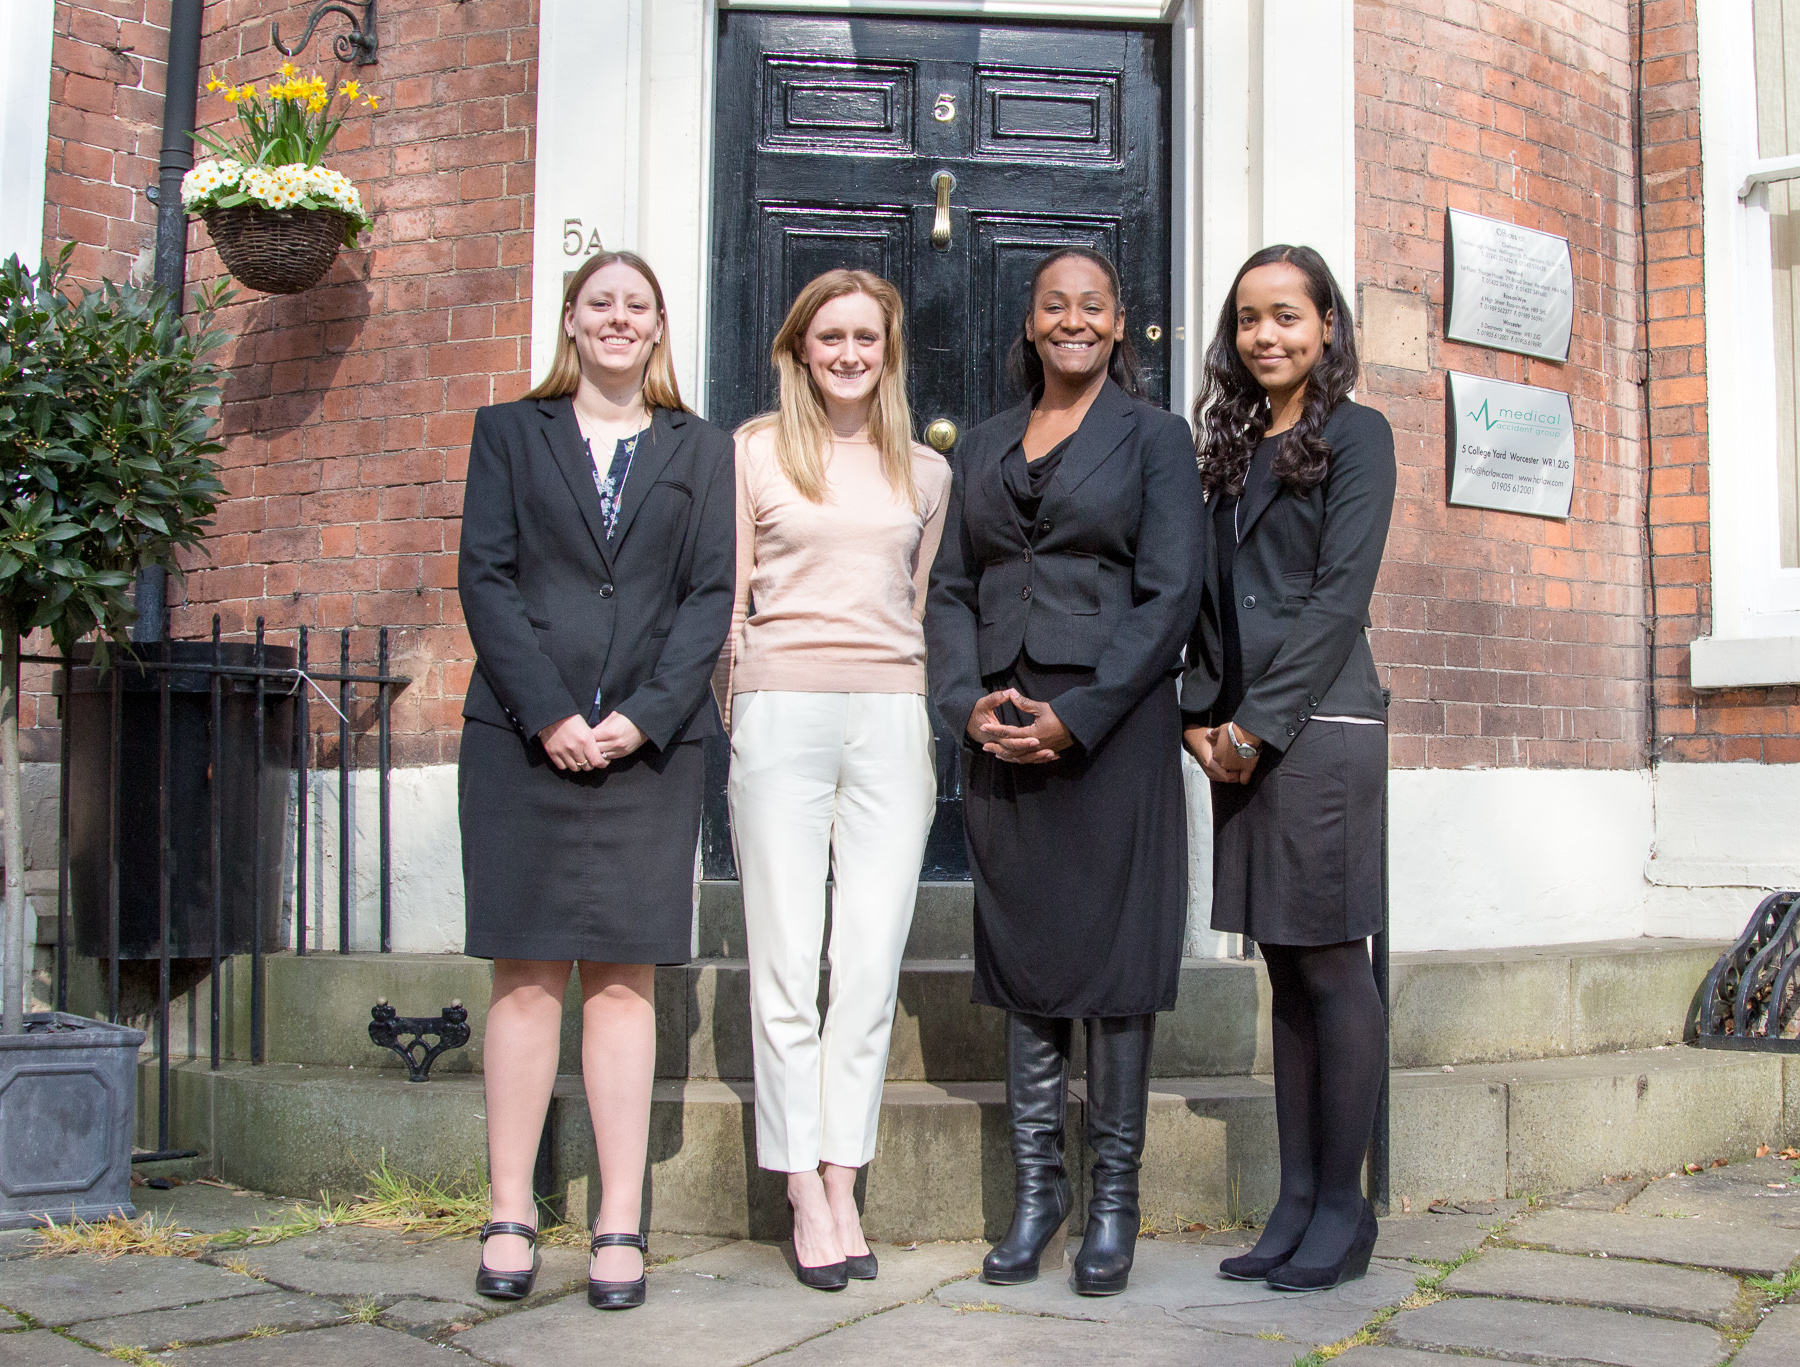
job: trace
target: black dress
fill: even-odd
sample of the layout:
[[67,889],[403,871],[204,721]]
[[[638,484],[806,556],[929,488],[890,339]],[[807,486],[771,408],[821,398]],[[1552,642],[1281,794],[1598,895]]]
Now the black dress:
[[[1042,766],[1006,763],[967,743],[964,747],[964,810],[975,899],[975,1002],[1034,1015],[1070,1018],[1130,1016],[1170,1009],[1175,1004],[1187,903],[1186,819],[1179,753],[1180,716],[1173,677],[1164,678],[1091,749],[1076,744]],[[1040,502],[1069,444],[1065,442],[1033,462],[1016,443],[1002,459],[1001,475],[1027,541],[1036,545]],[[1091,668],[1039,665],[1023,649],[1008,669],[982,679],[991,691],[1013,687],[1029,698],[1053,703],[1064,692],[1094,682]],[[1018,726],[1030,721],[1007,707],[1001,719]]]
[[[1249,784],[1212,784],[1215,837],[1212,928],[1264,943],[1301,946],[1339,943],[1376,934],[1382,927],[1380,860],[1382,796],[1387,764],[1386,726],[1309,718],[1283,751],[1266,744]],[[1248,690],[1237,610],[1242,601],[1234,575],[1243,499],[1220,490],[1212,509],[1220,615],[1222,681],[1210,717],[1221,723],[1236,716]],[[1273,480],[1271,469],[1278,438],[1266,438],[1258,445],[1245,481],[1247,491]]]

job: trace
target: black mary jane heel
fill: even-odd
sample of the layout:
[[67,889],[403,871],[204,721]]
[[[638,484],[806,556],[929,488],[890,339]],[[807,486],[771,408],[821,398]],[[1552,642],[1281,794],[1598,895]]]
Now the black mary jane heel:
[[531,1294],[541,1263],[541,1257],[536,1248],[538,1234],[535,1228],[518,1222],[504,1221],[489,1221],[480,1229],[479,1238],[483,1245],[492,1235],[514,1235],[524,1238],[532,1248],[532,1266],[524,1271],[498,1271],[488,1268],[483,1260],[478,1269],[475,1284],[477,1294],[491,1299],[510,1300],[523,1299]]
[[[608,1281],[589,1278],[587,1297],[591,1307],[602,1310],[620,1310],[638,1307],[644,1304],[647,1292],[647,1273],[632,1281]],[[647,1258],[647,1238],[644,1234],[602,1233],[593,1236],[590,1243],[590,1255],[605,1247],[633,1247]]]

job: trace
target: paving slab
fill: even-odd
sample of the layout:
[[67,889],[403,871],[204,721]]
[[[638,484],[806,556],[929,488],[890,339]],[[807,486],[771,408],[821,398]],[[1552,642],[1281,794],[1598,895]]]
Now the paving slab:
[[1405,1299],[1415,1291],[1415,1271],[1375,1264],[1367,1277],[1326,1292],[1301,1296],[1274,1291],[1264,1284],[1226,1280],[1218,1276],[1218,1264],[1233,1251],[1199,1244],[1175,1244],[1160,1240],[1140,1242],[1128,1290],[1114,1297],[1082,1297],[1071,1291],[1066,1270],[1045,1273],[1035,1282],[1013,1287],[990,1286],[972,1279],[941,1288],[933,1299],[951,1307],[994,1306],[1013,1313],[1102,1322],[1176,1324],[1243,1335],[1279,1334],[1292,1344],[1309,1346],[1334,1342],[1356,1332],[1377,1310]]
[[1800,1180],[1765,1182],[1723,1168],[1697,1175],[1663,1179],[1653,1182],[1626,1207],[1626,1213],[1639,1216],[1698,1220],[1719,1223],[1751,1223],[1800,1230]]
[[[349,1227],[327,1230],[265,1246],[223,1250],[209,1256],[220,1259],[241,1256],[251,1272],[283,1288],[328,1296],[389,1298],[412,1296],[459,1301],[466,1305],[492,1308],[492,1303],[474,1293],[473,1285],[481,1248],[475,1238],[431,1239],[383,1229]],[[544,1248],[535,1298],[547,1298],[585,1284],[588,1262],[585,1250],[569,1247]]]
[[1800,1360],[1800,1305],[1783,1305],[1775,1308],[1763,1321],[1733,1360],[1732,1367],[1791,1367]]
[[1452,1356],[1383,1344],[1358,1346],[1340,1355],[1335,1361],[1338,1367],[1467,1367],[1474,1363],[1498,1362],[1502,1359],[1461,1355]]
[[1606,1364],[1610,1367],[1715,1367],[1731,1349],[1721,1334],[1704,1326],[1603,1310],[1456,1297],[1398,1315],[1388,1324],[1387,1339],[1395,1345],[1448,1352],[1481,1353],[1535,1363]]
[[263,1292],[269,1288],[252,1278],[184,1258],[125,1255],[107,1260],[86,1254],[14,1260],[8,1263],[0,1296],[9,1309],[27,1314],[43,1325],[58,1326],[74,1322],[165,1309]]
[[1591,1253],[1713,1268],[1738,1274],[1775,1275],[1785,1270],[1800,1254],[1800,1231],[1765,1226],[1582,1211],[1549,1210],[1535,1213],[1509,1228],[1506,1236],[1517,1243],[1541,1246],[1561,1253]]
[[[405,1298],[387,1307],[381,1314],[381,1322],[409,1330],[431,1330],[465,1320],[470,1314],[470,1307],[454,1301],[436,1301],[417,1298]],[[502,1308],[496,1302],[496,1309]]]
[[1391,1217],[1380,1221],[1375,1257],[1382,1258],[1451,1262],[1469,1250],[1480,1246],[1494,1229],[1504,1224],[1505,1215],[1498,1212],[1489,1215],[1435,1214]]
[[920,1298],[944,1282],[974,1274],[988,1246],[974,1242],[922,1244],[917,1250],[882,1252],[879,1277],[873,1282],[852,1282],[845,1291],[824,1294],[801,1286],[794,1277],[782,1246],[745,1240],[652,1270],[645,1306],[623,1315],[592,1311],[583,1295],[571,1295],[544,1306],[503,1315],[456,1336],[453,1343],[478,1357],[508,1367],[533,1367],[566,1360],[571,1344],[604,1344],[609,1360],[705,1364],[709,1367],[736,1367],[800,1343],[843,1323]]
[[242,1337],[257,1329],[281,1331],[318,1328],[346,1319],[345,1308],[331,1300],[289,1292],[264,1290],[261,1294],[244,1296],[177,1309],[153,1311],[74,1323],[67,1330],[72,1336],[104,1350],[130,1346],[158,1352],[172,1344],[199,1344]]
[[1296,1355],[1292,1344],[1168,1325],[1138,1325],[1127,1333],[1103,1324],[976,1310],[957,1310],[927,1303],[905,1306],[863,1319],[807,1342],[776,1360],[784,1367],[868,1367],[870,1363],[929,1362],[934,1367],[996,1367],[1024,1363],[1034,1367],[1163,1367],[1176,1363],[1204,1363],[1208,1367],[1291,1367]]
[[1461,1294],[1510,1298],[1642,1312],[1672,1318],[1718,1323],[1728,1321],[1740,1295],[1739,1283],[1725,1274],[1626,1260],[1502,1248],[1490,1250],[1451,1273],[1441,1289]]
[[1650,1184],[1647,1179],[1633,1179],[1628,1181],[1567,1193],[1551,1198],[1548,1203],[1558,1208],[1610,1212],[1620,1210]]
[[[160,1360],[178,1367],[468,1367],[468,1358],[404,1333],[363,1323],[300,1333],[248,1339],[206,1347],[188,1348],[165,1356]],[[548,1361],[574,1361],[562,1358]]]
[[310,1204],[292,1199],[235,1189],[206,1182],[187,1182],[165,1191],[141,1186],[132,1188],[132,1200],[141,1216],[155,1214],[159,1220],[172,1220],[184,1228],[208,1234],[279,1222],[297,1206]]
[[39,1329],[20,1334],[0,1336],[0,1367],[110,1367],[116,1360],[59,1336],[51,1331]]
[[26,1327],[26,1321],[4,1310],[0,1310],[0,1332],[9,1332]]

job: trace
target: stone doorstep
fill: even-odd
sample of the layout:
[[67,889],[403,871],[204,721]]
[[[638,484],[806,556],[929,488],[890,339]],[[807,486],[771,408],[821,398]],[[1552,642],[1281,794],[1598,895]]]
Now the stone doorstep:
[[[1423,1212],[1433,1199],[1471,1200],[1596,1185],[1622,1171],[1663,1172],[1698,1155],[1746,1155],[1782,1132],[1783,1059],[1679,1049],[1393,1075],[1393,1202]],[[173,1069],[174,1136],[211,1154],[223,1178],[256,1190],[304,1195],[360,1189],[363,1174],[384,1156],[399,1169],[459,1178],[486,1171],[484,1104],[479,1076],[451,1075],[414,1087],[380,1071],[233,1064],[213,1075],[202,1059]],[[874,1238],[997,1238],[1011,1209],[1011,1162],[1003,1083],[889,1083],[884,1095],[875,1162],[864,1180],[865,1220]],[[1266,1077],[1163,1078],[1154,1082],[1143,1181],[1143,1210],[1152,1227],[1171,1229],[1269,1209],[1278,1184],[1272,1087]],[[783,1186],[755,1165],[751,1087],[743,1082],[663,1080],[654,1085],[649,1220],[658,1229],[724,1237],[781,1237],[789,1228]],[[597,1179],[580,1078],[558,1079],[552,1131],[553,1193],[586,1178],[590,1202],[597,1199]],[[1071,1089],[1068,1133],[1082,1134],[1082,1086]],[[1070,1147],[1078,1188],[1084,1179],[1083,1155]],[[154,1098],[154,1071],[144,1070],[146,1096]]]
[[[1713,942],[1640,939],[1536,948],[1403,954],[1393,957],[1393,1061],[1395,1067],[1456,1066],[1647,1047],[1680,1041],[1695,991],[1722,948]],[[384,996],[404,1013],[434,1015],[454,998],[469,1008],[474,1040],[439,1060],[438,1072],[478,1070],[490,979],[487,963],[459,955],[312,954],[302,959],[283,952],[268,959],[268,1057],[271,1061],[398,1070],[398,1059],[367,1040],[368,1009]],[[999,1080],[1005,1071],[1001,1013],[968,1001],[972,963],[958,950],[921,932],[904,965],[888,1077],[893,1081]],[[1266,974],[1258,961],[1184,960],[1178,1006],[1159,1020],[1156,1070],[1174,1077],[1267,1072],[1271,1065]],[[747,967],[740,955],[702,958],[658,973],[659,1076],[741,1079],[750,1075]],[[232,963],[227,974],[229,1000],[223,1023],[226,1054],[245,1057],[249,1029],[247,964]],[[561,1067],[578,1068],[579,994],[572,983],[565,1001]],[[938,895],[941,885],[921,885],[920,912]]]

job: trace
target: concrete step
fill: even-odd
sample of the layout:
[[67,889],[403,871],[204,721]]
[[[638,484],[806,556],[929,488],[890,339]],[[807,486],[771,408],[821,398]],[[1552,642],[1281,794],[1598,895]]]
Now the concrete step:
[[[909,959],[948,960],[973,958],[973,885],[969,882],[919,883],[905,957]],[[698,883],[697,958],[744,959],[748,953],[740,884],[734,880],[708,880]],[[830,923],[830,890],[828,886],[826,924]]]
[[[1783,1145],[1800,1137],[1800,1058],[1675,1047],[1499,1065],[1397,1071],[1393,1075],[1393,1197],[1422,1211],[1431,1200],[1533,1195],[1596,1185],[1605,1177],[1665,1173],[1680,1163],[1750,1155],[1759,1144]],[[220,1177],[258,1190],[300,1196],[353,1191],[382,1157],[397,1169],[472,1181],[485,1176],[484,1104],[479,1077],[451,1075],[413,1086],[382,1070],[231,1064],[214,1073],[200,1060],[175,1066],[171,1094],[174,1142],[203,1149]],[[888,1240],[999,1237],[1011,1210],[1011,1159],[1001,1083],[895,1082],[884,1093],[876,1158],[864,1177],[865,1222],[872,1236]],[[1266,1076],[1165,1078],[1154,1081],[1143,1180],[1144,1219],[1157,1228],[1264,1212],[1274,1203],[1277,1179],[1273,1093]],[[750,1087],[739,1081],[665,1079],[656,1083],[650,1147],[650,1225],[668,1232],[778,1238],[788,1229],[781,1177],[756,1169]],[[553,1109],[553,1195],[598,1201],[592,1138],[579,1078],[559,1077]],[[155,1125],[155,1069],[147,1063],[140,1075],[140,1126]],[[1083,1133],[1083,1087],[1071,1086],[1069,1133]]]
[[[1521,1058],[1564,1057],[1677,1042],[1687,1036],[1694,996],[1722,946],[1714,942],[1637,939],[1555,947],[1395,955],[1393,962],[1392,1062],[1399,1067],[1498,1062]],[[469,1008],[473,1040],[437,1062],[438,1073],[479,1071],[490,978],[488,963],[456,955],[277,955],[267,961],[269,1061],[363,1068],[399,1068],[398,1059],[368,1041],[369,1009],[383,997],[406,1015],[434,1015],[455,999]],[[1266,973],[1260,960],[1184,960],[1177,1008],[1159,1018],[1154,1066],[1165,1075],[1206,1077],[1266,1072],[1271,1066]],[[887,1077],[893,1081],[982,1081],[1004,1076],[1003,1020],[999,1012],[969,1002],[973,965],[961,959],[916,959],[904,965]],[[747,966],[742,959],[712,958],[658,971],[658,1075],[667,1078],[743,1080],[751,1075]],[[248,1058],[248,964],[240,960],[226,965],[225,1051],[232,1058]],[[176,1049],[204,1050],[208,1011],[203,987],[192,1010],[177,1010]],[[579,993],[572,982],[565,1004],[561,1068],[578,1071]]]

